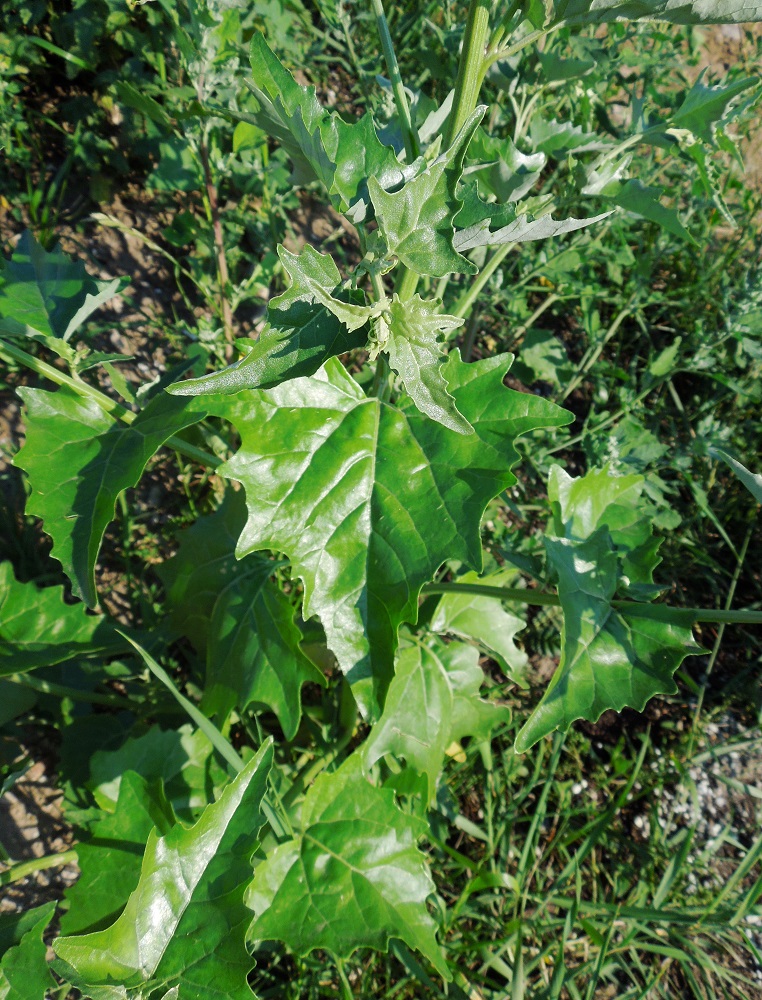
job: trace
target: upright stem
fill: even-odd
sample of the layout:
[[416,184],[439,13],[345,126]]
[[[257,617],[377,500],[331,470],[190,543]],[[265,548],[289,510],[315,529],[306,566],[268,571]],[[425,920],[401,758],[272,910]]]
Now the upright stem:
[[490,0],[471,0],[466,26],[463,45],[456,83],[452,109],[448,118],[443,148],[448,148],[476,106],[484,72],[485,53],[489,35]]
[[415,160],[420,154],[420,143],[417,132],[412,120],[391,37],[383,5],[383,0],[372,0],[372,4],[379,34],[396,106],[401,122],[404,143],[409,162]]
[[232,310],[230,302],[230,280],[224,244],[224,235],[219,210],[218,193],[213,178],[210,165],[207,137],[203,134],[199,147],[205,187],[213,233],[218,274],[220,305],[226,344],[225,356],[228,363],[232,360],[234,335]]

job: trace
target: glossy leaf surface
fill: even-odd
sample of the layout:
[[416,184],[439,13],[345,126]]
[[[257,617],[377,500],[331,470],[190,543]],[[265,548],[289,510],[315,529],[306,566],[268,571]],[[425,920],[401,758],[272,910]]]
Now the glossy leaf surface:
[[101,615],[90,615],[82,604],[65,604],[63,586],[40,588],[33,583],[16,581],[11,562],[0,563],[0,675],[20,672],[64,662],[77,656],[93,653],[116,652],[125,649],[125,642],[114,630],[109,620]]
[[637,497],[643,484],[641,476],[617,477],[599,469],[575,481],[555,466],[549,484],[549,496],[555,507],[555,536],[544,539],[549,560],[558,577],[558,591],[564,615],[561,661],[543,698],[515,740],[517,751],[522,752],[555,729],[565,730],[577,719],[597,720],[603,711],[628,706],[641,710],[652,696],[676,690],[672,675],[686,656],[699,650],[692,637],[690,616],[676,609],[667,620],[653,620],[638,614],[638,605],[626,611],[615,608],[613,602],[622,577],[632,581],[645,597],[653,593],[652,572],[658,560],[655,543],[650,538],[650,526],[637,507]]
[[306,245],[298,256],[279,246],[278,253],[290,279],[290,287],[282,294],[272,299],[268,305],[268,325],[249,353],[234,365],[215,373],[176,384],[169,390],[175,395],[195,395],[205,393],[233,393],[249,388],[271,388],[288,379],[312,375],[328,359],[364,345],[368,337],[366,328],[371,310],[365,306],[363,292],[340,289],[341,277],[332,258]]
[[25,405],[26,442],[16,456],[15,464],[27,473],[32,491],[26,510],[42,518],[44,530],[54,539],[53,555],[62,565],[77,595],[92,607],[97,604],[94,571],[104,531],[113,518],[118,494],[137,483],[148,461],[162,444],[175,433],[201,419],[204,413],[194,412],[181,401],[162,393],[149,402],[130,425],[119,424],[95,403],[63,386],[56,392],[25,388],[18,389]]
[[461,201],[456,191],[468,145],[486,110],[480,106],[470,116],[449,148],[419,174],[392,193],[387,192],[374,176],[369,179],[369,190],[381,231],[389,253],[397,256],[401,262],[417,274],[441,277],[449,273],[476,273],[477,268],[457,251],[453,242],[453,220],[461,208]]
[[475,429],[474,435],[456,433],[420,413],[409,400],[401,409],[367,396],[335,360],[310,380],[297,380],[271,391],[205,400],[206,407],[231,420],[243,438],[240,450],[220,471],[245,485],[249,518],[238,545],[238,555],[265,548],[286,553],[305,585],[304,615],[320,617],[327,639],[366,714],[377,717],[392,674],[397,631],[401,621],[416,621],[419,590],[446,558],[456,558],[477,569],[482,559],[478,524],[488,500],[516,480],[509,471],[519,458],[513,442],[518,435],[537,427],[566,425],[572,416],[538,397],[507,390],[501,381],[510,361],[504,356],[466,365],[454,351],[441,370],[459,409]]
[[428,778],[428,800],[433,800],[448,746],[467,735],[485,738],[498,722],[511,718],[509,708],[479,699],[479,690],[484,678],[476,647],[457,642],[448,644],[436,639],[429,644],[413,643],[400,650],[395,675],[390,686],[382,716],[373,728],[364,748],[364,763],[369,768],[387,752],[403,757],[409,765]]
[[[43,939],[43,934],[51,920],[55,909],[54,902],[23,914],[23,921],[17,921],[17,930],[24,932],[0,957],[0,1000],[28,1000],[47,997],[57,987],[50,972],[46,958],[47,946]],[[17,914],[6,914],[3,919],[8,922]],[[6,929],[11,932],[8,936],[14,942],[11,926]]]
[[451,977],[435,937],[436,926],[425,905],[434,888],[423,854],[415,847],[426,826],[402,811],[395,805],[394,792],[373,787],[363,776],[357,756],[350,758],[335,774],[322,774],[308,792],[301,812],[302,831],[296,838],[277,847],[257,869],[247,900],[256,915],[250,931],[254,940],[281,940],[296,953],[304,955],[319,947],[347,959],[360,946],[387,950],[391,938],[398,938],[428,958],[444,978]]
[[138,884],[119,919],[108,929],[90,934],[57,938],[53,948],[63,961],[56,967],[85,995],[100,1000],[146,997],[160,988],[177,988],[178,1000],[219,1000],[220,995],[242,1000],[252,997],[246,978],[252,963],[244,943],[250,915],[242,899],[251,875],[250,858],[261,821],[259,810],[272,760],[272,747],[268,742],[225,789],[217,802],[209,805],[193,828],[175,825],[165,837],[149,836]]

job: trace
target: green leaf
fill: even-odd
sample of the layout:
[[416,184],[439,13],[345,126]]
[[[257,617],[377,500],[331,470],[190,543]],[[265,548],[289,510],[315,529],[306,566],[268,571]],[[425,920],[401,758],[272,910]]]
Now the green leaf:
[[244,944],[251,913],[244,904],[244,890],[251,877],[251,857],[261,820],[259,811],[272,761],[272,744],[268,741],[189,830],[177,824],[161,839],[152,830],[146,846],[139,882],[120,917],[109,929],[82,936],[59,937],[53,944],[60,961],[56,970],[84,994],[97,1000],[137,1000],[159,989],[177,988],[179,995],[201,1000],[219,1000],[220,996],[244,1000],[253,996],[246,980],[252,961]]
[[161,781],[174,812],[190,818],[193,812],[209,804],[210,790],[224,785],[228,774],[218,763],[212,743],[202,732],[187,723],[176,730],[162,730],[156,725],[142,735],[128,739],[122,746],[113,751],[97,750],[90,760],[90,779],[87,784],[100,808],[107,812],[114,812],[117,806],[123,775],[129,771],[135,771],[148,781]]
[[526,333],[520,347],[518,356],[513,368],[514,374],[528,386],[539,380],[545,381],[560,388],[572,376],[573,368],[563,343],[553,332],[539,328],[531,328]]
[[23,935],[18,942],[5,951],[0,962],[0,1000],[30,1000],[30,998],[43,998],[56,988],[56,984],[50,972],[46,958],[47,946],[43,940],[43,934],[53,916],[55,909],[55,903],[51,903],[37,908],[28,915],[34,914],[34,923]]
[[340,289],[341,276],[331,256],[321,254],[308,244],[297,257],[280,245],[277,252],[291,280],[288,290],[270,301],[268,308],[268,325],[251,351],[233,366],[200,378],[192,379],[173,385],[169,391],[176,395],[195,395],[209,393],[235,393],[245,389],[274,387],[288,379],[311,376],[330,358],[365,345],[369,332],[364,329],[375,309],[364,305],[364,294],[360,291]]
[[682,223],[676,210],[663,205],[660,199],[663,192],[661,188],[645,185],[639,180],[631,179],[622,184],[607,185],[603,195],[609,197],[620,207],[655,223],[668,232],[695,245],[696,241]]
[[90,839],[77,844],[77,860],[80,873],[78,881],[65,892],[70,909],[62,916],[60,928],[62,935],[78,934],[114,921],[138,883],[146,840],[155,827],[161,835],[168,833],[175,821],[172,809],[164,794],[161,781],[150,781],[129,769],[120,776],[119,795],[114,812],[105,814],[92,828]]
[[658,544],[649,538],[650,524],[636,503],[644,479],[638,476],[615,477],[605,470],[596,470],[575,481],[554,466],[549,484],[549,496],[554,507],[555,536],[544,539],[549,561],[558,577],[558,590],[564,617],[561,661],[544,696],[517,737],[516,750],[521,753],[555,729],[567,730],[576,719],[597,720],[603,711],[628,706],[641,710],[652,696],[677,690],[672,676],[685,657],[700,650],[691,637],[692,618],[676,608],[661,621],[637,613],[646,604],[618,611],[613,602],[623,577],[641,587],[644,594],[653,593],[652,578]]
[[494,195],[498,203],[514,202],[519,200],[538,182],[547,161],[546,155],[542,151],[526,155],[519,151],[510,138],[498,139],[488,135],[479,127],[468,148],[469,167],[474,170],[478,186],[483,196]]
[[60,663],[78,656],[96,653],[113,653],[125,650],[127,644],[114,630],[109,620],[101,615],[90,615],[82,604],[65,604],[63,587],[38,588],[34,583],[23,583],[16,581],[10,561],[0,564],[0,675],[11,674]]
[[[473,639],[480,643],[500,665],[506,675],[519,682],[528,661],[526,654],[514,644],[514,636],[527,626],[524,619],[505,610],[498,601],[493,598],[470,594],[449,593],[442,596],[432,618],[430,626],[433,631],[457,636],[466,639]],[[457,583],[476,583],[492,586],[505,586],[517,576],[514,570],[508,569],[482,577],[472,571],[458,578]]]
[[369,179],[369,188],[380,229],[390,254],[395,254],[404,265],[418,274],[442,277],[449,273],[476,273],[477,268],[453,248],[453,220],[461,207],[461,201],[456,192],[469,142],[486,111],[481,105],[468,118],[450,147],[419,174],[392,193],[387,192],[374,176]]
[[447,748],[468,734],[484,739],[498,723],[511,717],[509,708],[480,700],[479,690],[485,676],[479,664],[479,653],[475,647],[457,642],[447,644],[435,639],[430,645],[415,643],[400,649],[395,675],[390,686],[382,716],[372,729],[363,751],[364,764],[367,769],[388,752],[403,757],[408,765],[427,777],[429,803],[435,798],[437,781],[443,767]]
[[302,810],[302,832],[291,841],[280,845],[257,868],[247,901],[256,914],[250,932],[254,940],[280,940],[300,956],[322,947],[342,958],[349,958],[358,947],[387,950],[391,938],[398,938],[427,957],[446,980],[451,974],[435,939],[435,924],[426,907],[426,900],[435,890],[422,853],[416,847],[416,839],[425,832],[425,824],[397,808],[392,791],[374,787],[362,776],[360,761],[355,754],[335,773],[321,775],[307,793]]
[[225,721],[234,707],[240,712],[252,705],[266,706],[276,712],[286,739],[291,740],[296,734],[301,716],[300,687],[309,682],[326,685],[325,678],[300,649],[301,633],[294,622],[294,613],[290,601],[271,580],[274,567],[272,561],[249,556],[241,562],[248,567],[220,592],[211,621],[207,654],[206,684],[202,706],[209,714],[217,714]]
[[576,23],[599,23],[623,19],[663,20],[681,24],[723,23],[746,22],[762,20],[762,5],[754,0],[554,0],[553,5],[553,21],[562,19]]
[[466,365],[454,351],[441,370],[459,409],[477,433],[463,436],[422,415],[410,400],[401,409],[366,395],[335,359],[311,379],[299,379],[272,390],[205,399],[205,407],[234,423],[242,438],[241,449],[219,472],[245,485],[249,519],[237,546],[238,556],[266,548],[287,554],[305,586],[304,615],[320,617],[329,643],[366,714],[377,716],[392,674],[398,624],[416,620],[419,590],[445,560],[453,557],[477,569],[482,565],[478,522],[489,500],[516,480],[509,470],[519,459],[513,439],[532,428],[565,425],[573,416],[537,397],[508,390],[501,381],[510,361],[504,356]]
[[123,490],[136,485],[147,463],[159,447],[176,432],[202,419],[204,412],[193,412],[184,401],[162,394],[151,400],[130,425],[119,424],[95,403],[63,386],[56,392],[26,388],[18,390],[25,404],[26,442],[14,459],[15,464],[26,471],[32,490],[26,512],[42,517],[44,530],[54,540],[53,556],[62,564],[76,594],[92,607],[97,604],[94,570],[104,532],[114,515],[117,498]]
[[718,457],[727,463],[744,485],[751,493],[757,502],[762,504],[762,475],[752,473],[725,450],[712,446],[708,450],[713,457]]
[[729,104],[739,95],[750,88],[758,85],[758,78],[747,77],[726,85],[708,86],[703,83],[706,69],[699,76],[686,96],[683,103],[672,116],[672,124],[677,127],[687,129],[704,142],[710,144],[714,143],[714,133],[717,122],[721,121]]
[[586,132],[582,126],[577,126],[568,121],[547,120],[535,115],[530,122],[530,137],[533,149],[538,152],[560,160],[573,150],[578,153],[601,150],[612,146],[611,141],[602,140],[600,136],[593,132]]
[[30,232],[26,230],[21,236],[10,260],[0,268],[0,334],[8,336],[34,336],[39,333],[46,337],[67,340],[92,312],[120,292],[127,282],[123,279],[100,282],[89,276],[82,261],[75,261],[57,249],[47,253]]
[[321,106],[315,95],[315,87],[299,86],[269,48],[262,35],[257,33],[252,39],[251,54],[253,81],[247,83],[261,107],[254,114],[235,114],[234,117],[259,127],[281,144],[294,162],[296,183],[305,183],[316,178],[323,183],[335,208],[347,216],[356,224],[368,220],[370,209],[366,178],[373,177],[385,190],[398,186],[410,170],[402,167],[393,150],[380,142],[369,112],[354,123],[347,123],[335,112],[329,112]]
[[418,294],[403,303],[396,294],[383,318],[388,338],[386,345],[391,366],[399,376],[407,391],[420,411],[457,433],[472,434],[474,429],[458,410],[440,370],[446,349],[445,337],[464,323],[459,317],[439,313],[440,300],[424,301]]
[[509,243],[518,243],[545,239],[582,229],[595,224],[612,215],[611,211],[586,219],[569,218],[557,221],[549,213],[538,218],[525,214],[517,214],[513,209],[514,220],[494,231],[490,229],[491,213],[485,213],[485,218],[456,233],[452,243],[457,250],[463,252],[482,246],[494,246]]

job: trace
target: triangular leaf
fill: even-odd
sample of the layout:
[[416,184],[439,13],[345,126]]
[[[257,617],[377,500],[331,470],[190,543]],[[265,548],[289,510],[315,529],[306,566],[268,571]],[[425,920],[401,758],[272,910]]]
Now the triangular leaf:
[[218,801],[208,806],[191,829],[176,824],[164,838],[149,834],[139,881],[119,919],[109,929],[82,936],[58,937],[53,947],[60,958],[56,970],[88,997],[118,1000],[146,997],[159,988],[178,988],[178,995],[192,996],[196,1000],[219,1000],[220,995],[238,1000],[248,1000],[253,996],[246,980],[252,961],[244,944],[251,914],[242,901],[252,871],[250,859],[261,820],[259,811],[272,761],[272,746],[269,741],[224,790]]
[[256,915],[250,931],[254,940],[279,940],[300,956],[319,947],[347,959],[359,946],[387,950],[391,938],[398,938],[427,957],[446,980],[451,976],[435,938],[435,923],[427,911],[426,900],[435,890],[422,853],[416,848],[416,840],[424,831],[424,824],[397,808],[392,791],[373,787],[362,775],[359,758],[351,757],[335,774],[322,774],[308,792],[301,812],[302,832],[291,841],[278,846],[257,869],[247,900]]
[[639,476],[616,477],[600,469],[574,481],[555,466],[549,485],[549,496],[554,506],[555,535],[545,539],[549,561],[558,577],[558,590],[564,617],[561,660],[544,697],[516,738],[516,749],[521,752],[555,729],[565,730],[577,719],[596,721],[603,711],[628,706],[641,710],[652,696],[676,690],[672,675],[685,657],[700,650],[691,637],[691,617],[676,609],[660,620],[638,613],[649,606],[635,604],[621,611],[613,604],[618,587],[633,580],[644,596],[651,596],[657,543],[649,538],[652,527],[637,508],[637,499],[644,480]]
[[442,277],[449,273],[476,273],[477,268],[453,249],[453,219],[462,206],[456,191],[463,169],[463,161],[471,138],[487,109],[479,106],[468,118],[450,147],[414,178],[392,193],[387,192],[375,177],[369,178],[369,190],[381,231],[386,242],[388,253],[396,255],[403,264],[418,274]]
[[427,777],[429,802],[435,796],[437,781],[445,760],[446,749],[467,734],[483,738],[502,720],[510,718],[510,709],[479,699],[479,689],[485,676],[479,664],[479,653],[475,647],[456,642],[448,644],[435,640],[427,645],[416,643],[400,649],[395,675],[390,686],[382,716],[374,726],[364,748],[364,762],[367,769],[388,752],[404,757],[408,765]]
[[464,434],[473,433],[473,428],[458,410],[440,370],[446,349],[445,336],[462,325],[463,319],[439,313],[439,300],[425,301],[418,295],[403,303],[396,294],[383,318],[388,330],[388,340],[386,344],[391,366],[399,376],[407,391],[420,411],[452,430]]
[[579,219],[571,218],[560,220],[553,219],[550,214],[535,218],[526,214],[516,215],[513,221],[494,231],[490,230],[491,217],[486,219],[456,233],[453,242],[456,249],[462,252],[482,246],[493,246],[509,243],[518,243],[545,239],[582,229],[595,224],[613,214],[609,211],[587,219]]
[[239,712],[254,704],[269,706],[276,714],[288,740],[295,736],[301,716],[300,690],[308,682],[325,685],[325,678],[300,650],[301,633],[294,622],[294,613],[290,601],[271,580],[274,566],[271,561],[250,556],[241,562],[248,567],[220,592],[214,607],[208,641],[206,683],[202,708],[224,721],[235,707]]
[[716,124],[722,119],[728,106],[733,99],[745,91],[758,84],[758,80],[753,77],[743,78],[727,85],[708,86],[702,81],[706,72],[702,72],[687,94],[683,103],[672,116],[672,124],[679,128],[687,129],[700,139],[709,144],[713,143]]
[[481,560],[479,521],[488,500],[515,481],[509,470],[518,460],[514,437],[537,427],[566,425],[573,417],[539,397],[507,390],[501,381],[510,360],[504,356],[466,365],[454,351],[441,369],[458,409],[474,427],[475,435],[458,434],[421,414],[410,401],[398,408],[366,395],[337,361],[331,361],[312,379],[299,379],[271,391],[204,399],[205,406],[233,422],[243,439],[239,452],[219,471],[245,485],[249,519],[239,541],[238,555],[265,548],[286,553],[305,585],[304,615],[319,615],[329,643],[366,714],[377,716],[392,674],[398,624],[416,620],[419,590],[446,558],[456,558],[478,570]]
[[53,556],[62,564],[76,594],[92,607],[97,604],[94,570],[104,532],[113,517],[118,494],[137,483],[148,461],[162,444],[178,431],[202,419],[204,412],[194,412],[182,401],[163,393],[151,400],[130,425],[119,424],[94,402],[63,386],[56,392],[26,388],[18,390],[25,404],[26,442],[14,459],[14,464],[26,471],[32,490],[26,511],[42,518],[44,529],[54,541]]
[[114,653],[125,650],[125,640],[116,633],[109,619],[104,616],[89,614],[83,604],[65,604],[63,586],[40,588],[31,582],[24,583],[16,581],[10,561],[0,564],[0,675],[20,672],[53,665],[76,657],[93,653]]
[[631,179],[622,184],[608,185],[603,193],[622,208],[655,223],[668,232],[695,245],[696,241],[682,223],[675,209],[664,205],[661,201],[662,189],[652,186],[647,186],[637,179]]
[[271,388],[288,379],[312,375],[328,359],[364,345],[369,337],[364,329],[374,309],[365,305],[362,291],[340,289],[341,277],[331,256],[321,254],[307,244],[297,257],[281,246],[277,250],[291,281],[289,288],[268,304],[268,324],[250,353],[232,366],[209,375],[175,384],[169,391],[176,395],[196,395],[208,393],[234,393],[249,388]]

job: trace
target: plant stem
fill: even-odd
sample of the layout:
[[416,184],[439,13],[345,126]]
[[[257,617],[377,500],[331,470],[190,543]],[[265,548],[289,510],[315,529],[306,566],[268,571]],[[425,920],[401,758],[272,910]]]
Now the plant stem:
[[[16,362],[58,385],[67,387],[81,396],[94,402],[105,412],[129,426],[138,415],[82,380],[70,376],[19,348],[0,340],[0,358]],[[166,445],[188,458],[208,467],[215,468],[222,464],[222,459],[193,445],[176,436],[172,436],[167,440]]]
[[[673,620],[675,615],[695,623],[762,624],[762,611],[748,610],[721,610],[701,608],[680,608],[667,605],[646,604],[627,600],[615,600],[611,602],[613,607],[631,616],[667,621]],[[562,602],[558,595],[530,589],[496,587],[485,585],[453,582],[455,583],[435,583],[424,585],[421,594],[444,594],[451,593],[470,594],[517,602],[534,606],[561,606]]]
[[4,886],[40,871],[73,863],[77,861],[77,853],[75,849],[55,854],[19,862],[0,872],[0,886]]
[[471,0],[468,13],[452,108],[448,118],[444,141],[444,148],[451,146],[455,137],[476,107],[484,72],[485,56],[489,33],[490,0]]
[[234,335],[232,310],[229,297],[230,281],[224,243],[224,236],[219,211],[218,191],[212,175],[210,164],[206,129],[199,142],[199,151],[203,173],[210,220],[212,225],[218,275],[220,306],[226,343],[225,356],[227,362],[232,361]]
[[465,319],[473,306],[480,293],[502,261],[517,244],[507,243],[499,247],[492,255],[468,290],[458,299],[453,308],[453,314]]
[[409,107],[383,5],[383,0],[372,0],[372,5],[376,19],[377,27],[397,109],[401,124],[404,143],[409,163],[415,160],[420,154],[420,143],[417,131],[412,121]]
[[38,692],[55,696],[93,704],[98,704],[116,708],[135,709],[135,702],[130,699],[113,694],[109,695],[81,690],[41,679],[30,674],[22,674],[18,673],[9,675],[5,679],[11,682],[20,684]]

